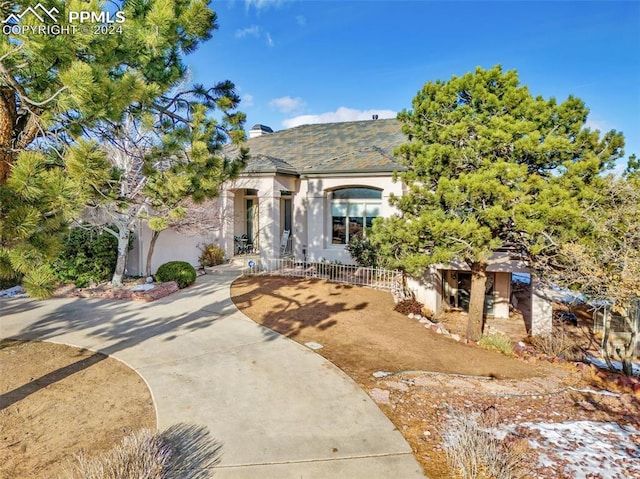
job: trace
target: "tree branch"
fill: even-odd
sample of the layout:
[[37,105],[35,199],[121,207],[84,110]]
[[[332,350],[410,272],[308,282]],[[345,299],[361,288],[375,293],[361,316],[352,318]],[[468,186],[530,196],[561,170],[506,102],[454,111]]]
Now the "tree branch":
[[22,101],[36,107],[40,107],[44,106],[55,99],[59,94],[68,89],[67,85],[60,88],[60,89],[47,99],[41,102],[37,102],[29,98],[24,89],[15,79],[2,62],[0,62],[0,74],[2,74],[13,88],[14,88],[20,97]]

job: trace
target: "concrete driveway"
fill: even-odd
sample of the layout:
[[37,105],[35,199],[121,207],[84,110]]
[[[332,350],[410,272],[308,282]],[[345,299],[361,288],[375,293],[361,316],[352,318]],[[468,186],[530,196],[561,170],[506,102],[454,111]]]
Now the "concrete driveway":
[[206,426],[223,447],[222,462],[215,469],[215,477],[225,479],[268,478],[332,478],[365,479],[395,477],[408,479],[425,477],[405,440],[367,395],[344,373],[317,354],[253,322],[236,309],[229,297],[229,286],[239,272],[232,266],[223,266],[198,279],[195,285],[169,297],[147,304],[128,301],[81,299],[54,299],[40,302],[22,299],[0,300],[0,337],[47,340],[87,348],[113,356],[127,363],[147,381],[155,402],[160,430],[180,422]]

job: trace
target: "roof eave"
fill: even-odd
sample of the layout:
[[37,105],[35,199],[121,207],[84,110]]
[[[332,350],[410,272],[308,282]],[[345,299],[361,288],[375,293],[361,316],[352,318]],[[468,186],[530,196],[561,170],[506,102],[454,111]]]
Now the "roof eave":
[[284,169],[278,168],[270,168],[272,169],[249,170],[245,170],[240,173],[240,177],[253,176],[265,176],[282,175],[298,177],[301,175],[295,170]]

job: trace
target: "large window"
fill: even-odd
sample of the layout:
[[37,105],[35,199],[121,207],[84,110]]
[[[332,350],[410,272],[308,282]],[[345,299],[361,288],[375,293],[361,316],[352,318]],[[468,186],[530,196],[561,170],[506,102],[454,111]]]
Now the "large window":
[[379,216],[380,212],[382,196],[382,191],[377,189],[360,187],[335,189],[331,193],[331,213],[332,235],[332,244],[347,244],[351,236],[358,234],[366,235],[367,228],[371,228],[374,218]]

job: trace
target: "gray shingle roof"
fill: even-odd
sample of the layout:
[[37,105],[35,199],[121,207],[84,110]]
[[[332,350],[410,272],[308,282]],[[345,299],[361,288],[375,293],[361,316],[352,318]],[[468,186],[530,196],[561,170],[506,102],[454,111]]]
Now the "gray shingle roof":
[[[393,156],[393,149],[407,141],[407,137],[401,132],[401,123],[394,119],[304,125],[260,136],[247,140],[250,158],[245,172],[280,172],[304,174],[309,173],[360,171],[392,172],[401,168]],[[229,147],[227,151],[232,155],[237,151],[235,147]]]

